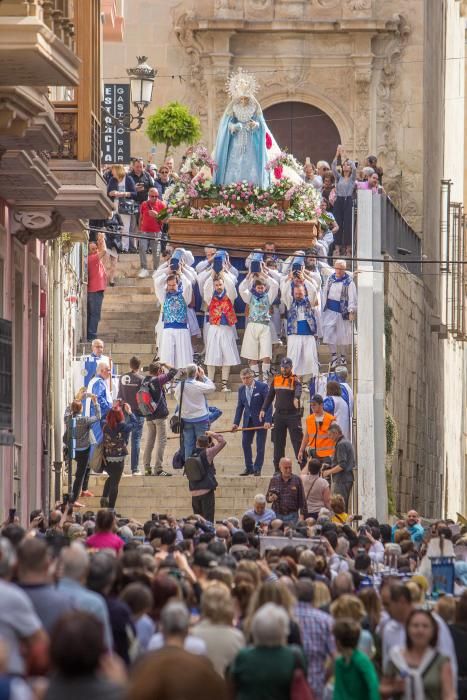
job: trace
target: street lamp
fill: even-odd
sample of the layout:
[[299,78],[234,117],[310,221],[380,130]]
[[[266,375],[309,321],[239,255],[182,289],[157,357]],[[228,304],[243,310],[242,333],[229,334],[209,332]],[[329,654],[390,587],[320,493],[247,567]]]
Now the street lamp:
[[[128,114],[124,114],[120,117],[111,114],[108,109],[102,106],[103,113],[115,124],[128,131],[136,131],[140,129],[144,120],[143,113],[146,108],[151,102],[154,83],[157,71],[148,65],[146,56],[137,56],[138,64],[135,68],[129,68],[126,71],[130,79],[130,89],[131,101],[137,111],[137,115]],[[137,126],[130,126],[135,122]]]

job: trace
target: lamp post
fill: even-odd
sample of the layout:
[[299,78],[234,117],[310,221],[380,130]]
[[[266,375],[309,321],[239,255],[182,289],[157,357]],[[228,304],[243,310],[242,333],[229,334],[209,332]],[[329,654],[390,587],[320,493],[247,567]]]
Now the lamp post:
[[[130,95],[132,104],[136,108],[137,114],[133,115],[130,113],[117,117],[110,113],[108,109],[102,106],[102,112],[115,124],[128,131],[136,131],[140,129],[144,120],[143,113],[147,106],[151,103],[154,83],[157,71],[148,65],[146,56],[137,57],[138,65],[134,68],[130,68],[126,71],[130,79]],[[136,126],[131,125],[136,121]]]

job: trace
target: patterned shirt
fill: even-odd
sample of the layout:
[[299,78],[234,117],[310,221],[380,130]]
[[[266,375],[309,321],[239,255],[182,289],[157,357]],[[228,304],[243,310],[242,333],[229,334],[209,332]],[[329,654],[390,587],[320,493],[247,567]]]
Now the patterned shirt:
[[306,517],[307,511],[305,495],[302,482],[299,476],[292,474],[289,480],[284,480],[281,474],[272,477],[269,485],[267,499],[270,503],[271,492],[278,494],[278,499],[272,503],[272,507],[278,517],[300,511]]
[[325,684],[325,660],[336,653],[335,641],[332,632],[332,617],[323,611],[313,608],[311,604],[299,602],[295,607],[294,616],[298,623],[300,628],[304,653],[308,663],[307,675],[309,684],[315,695],[316,700],[321,700]]

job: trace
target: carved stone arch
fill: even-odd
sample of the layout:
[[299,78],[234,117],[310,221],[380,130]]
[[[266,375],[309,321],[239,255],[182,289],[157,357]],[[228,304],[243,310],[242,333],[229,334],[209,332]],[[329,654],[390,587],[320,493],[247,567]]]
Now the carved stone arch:
[[354,130],[354,123],[349,113],[344,112],[337,103],[325,96],[316,92],[304,91],[295,91],[293,95],[285,93],[284,91],[278,91],[273,93],[269,92],[265,94],[261,93],[259,99],[262,109],[264,110],[275,104],[292,101],[297,102],[302,102],[319,109],[329,116],[336,126],[341,138],[341,142],[348,152],[351,152],[353,148]]

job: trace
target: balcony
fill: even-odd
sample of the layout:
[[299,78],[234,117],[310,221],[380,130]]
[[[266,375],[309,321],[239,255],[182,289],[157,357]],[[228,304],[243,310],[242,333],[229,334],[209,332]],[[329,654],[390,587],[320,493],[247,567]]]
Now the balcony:
[[100,173],[100,123],[95,114],[85,112],[78,101],[55,102],[55,118],[62,134],[58,147],[51,153],[50,168],[54,175],[60,180],[61,184],[54,206],[67,219],[96,219],[107,218],[111,212],[111,204],[107,196],[105,183]]
[[47,98],[44,91],[22,86],[14,87],[0,87],[0,148],[7,150],[21,150],[50,151],[55,149],[61,138],[60,128],[55,119],[53,107]]
[[124,24],[124,18],[118,11],[116,0],[102,0],[103,28],[103,38],[105,42],[123,42]]
[[80,61],[74,53],[74,27],[71,16],[71,2],[67,0],[1,0],[0,5],[0,85],[23,85],[27,86],[48,85],[77,85],[79,80],[79,71]]

